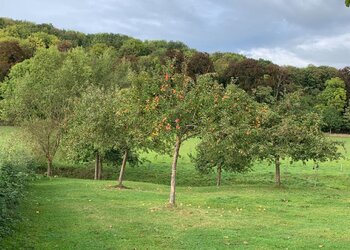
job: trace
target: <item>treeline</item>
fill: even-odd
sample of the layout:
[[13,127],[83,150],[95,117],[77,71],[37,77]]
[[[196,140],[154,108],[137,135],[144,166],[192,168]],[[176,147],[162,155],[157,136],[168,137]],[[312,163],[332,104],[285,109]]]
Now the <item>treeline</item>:
[[[257,60],[246,58],[245,56],[233,53],[219,53],[207,54],[189,48],[181,42],[153,41],[143,41],[123,35],[110,33],[86,34],[80,32],[58,29],[50,24],[37,24],[4,18],[0,18],[0,81],[4,80],[13,65],[24,60],[32,57],[38,49],[56,46],[60,52],[66,52],[72,48],[81,47],[96,54],[100,54],[107,49],[115,51],[115,60],[123,60],[128,61],[133,69],[139,70],[164,64],[166,60],[172,59],[178,72],[185,62],[187,74],[194,79],[196,75],[212,72],[216,74],[217,81],[225,86],[233,82],[254,97],[259,101],[266,94],[279,98],[286,94],[302,89],[308,94],[311,107],[316,107],[323,118],[322,127],[324,131],[349,132],[350,128],[349,100],[350,96],[350,66],[339,70],[328,66],[317,67],[312,65],[305,68],[300,68],[289,66],[279,66],[263,59]],[[338,77],[339,82],[332,96],[326,96],[322,93],[327,87],[327,80]],[[333,102],[337,102],[334,108]]]
[[[293,161],[313,161],[317,162],[336,159],[340,156],[336,149],[338,144],[327,139],[320,128],[334,129],[334,115],[339,115],[339,129],[343,129],[347,117],[345,84],[335,68],[311,66],[305,69],[279,66],[267,61],[248,59],[240,55],[229,53],[215,53],[211,55],[193,50],[178,42],[152,41],[142,41],[118,35],[109,34],[87,35],[57,30],[50,25],[40,25],[3,19],[0,43],[4,73],[1,85],[1,119],[11,124],[21,126],[27,133],[36,149],[47,161],[47,175],[51,176],[53,160],[59,148],[64,151],[68,159],[76,161],[95,161],[95,179],[101,179],[103,162],[110,161],[122,164],[117,187],[122,188],[126,162],[137,163],[141,152],[151,150],[158,152],[172,154],[170,205],[175,205],[176,171],[180,148],[183,142],[193,137],[202,138],[197,149],[197,155],[192,157],[194,164],[199,171],[206,172],[216,170],[218,186],[221,183],[221,171],[241,172],[249,170],[255,160],[267,160],[275,166],[276,184],[281,184],[280,168],[281,160],[287,158]],[[78,39],[61,40],[66,32],[87,39],[89,43],[77,43]],[[62,43],[70,46],[62,50]]]

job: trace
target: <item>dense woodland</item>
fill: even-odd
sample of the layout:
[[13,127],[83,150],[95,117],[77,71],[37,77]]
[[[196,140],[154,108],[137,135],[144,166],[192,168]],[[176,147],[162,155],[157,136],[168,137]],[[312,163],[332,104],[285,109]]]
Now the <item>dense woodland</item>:
[[85,34],[80,32],[58,29],[50,24],[39,24],[2,18],[0,18],[0,81],[4,81],[8,75],[12,66],[34,56],[36,51],[45,48],[56,47],[60,52],[65,53],[74,48],[84,48],[85,52],[99,56],[108,50],[113,54],[112,60],[115,65],[123,65],[139,72],[145,69],[155,69],[161,67],[168,60],[173,60],[177,72],[182,71],[184,63],[186,67],[186,75],[194,79],[198,75],[208,73],[215,73],[215,79],[225,87],[233,81],[236,85],[243,89],[258,101],[271,101],[266,99],[272,98],[279,99],[289,93],[302,90],[308,99],[309,106],[316,109],[322,114],[323,122],[322,127],[323,131],[340,132],[350,132],[350,117],[348,105],[350,96],[350,67],[339,69],[327,66],[316,66],[310,65],[304,69],[291,66],[280,66],[268,61],[251,59],[239,54],[220,52],[210,54],[197,51],[178,41],[143,41],[120,34],[103,33],[97,34]]
[[140,151],[152,150],[173,155],[170,198],[169,203],[175,205],[176,169],[181,144],[189,138],[201,138],[196,155],[192,156],[194,164],[200,172],[216,171],[219,186],[222,171],[246,172],[255,160],[268,160],[276,166],[276,183],[280,184],[280,161],[287,158],[293,161],[324,161],[338,158],[337,143],[329,141],[321,131],[334,132],[350,132],[350,67],[339,69],[327,66],[310,66],[303,68],[277,65],[270,61],[251,59],[239,54],[219,52],[210,54],[194,50],[180,42],[166,41],[143,41],[120,34],[86,34],[58,29],[49,24],[37,24],[0,18],[0,50],[1,118],[3,123],[20,126],[27,132],[38,151],[47,161],[47,175],[51,176],[53,159],[59,149],[65,152],[68,160],[77,161],[95,161],[95,179],[100,179],[103,161],[120,162],[121,166],[118,185],[121,189],[127,161],[137,164]]

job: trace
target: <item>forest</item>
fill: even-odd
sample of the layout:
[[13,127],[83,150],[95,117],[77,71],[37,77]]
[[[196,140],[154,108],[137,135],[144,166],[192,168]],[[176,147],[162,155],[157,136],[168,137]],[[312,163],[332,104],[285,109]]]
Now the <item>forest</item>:
[[[190,164],[192,178],[214,177],[217,187],[230,178],[225,173],[236,175],[248,173],[262,164],[272,165],[274,182],[268,185],[283,188],[282,165],[298,163],[312,164],[314,171],[323,163],[344,159],[343,148],[347,146],[342,141],[333,139],[332,134],[350,133],[350,67],[339,69],[325,65],[319,66],[310,65],[304,68],[278,65],[263,59],[258,60],[230,52],[205,53],[191,48],[179,41],[141,40],[124,35],[109,33],[87,34],[75,31],[59,29],[50,24],[39,24],[0,17],[0,109],[1,137],[5,137],[6,129],[16,129],[18,139],[23,148],[13,149],[7,145],[1,150],[0,193],[0,238],[9,234],[15,211],[30,179],[46,176],[44,182],[61,176],[99,180],[117,178],[117,182],[113,184],[113,189],[127,192],[133,184],[125,177],[130,168],[138,177],[137,181],[147,181],[146,170],[141,170],[148,161],[159,161],[150,154],[166,155],[170,160],[164,176],[154,178],[171,187],[166,207],[172,209],[181,206],[177,201],[177,175],[182,176],[177,163],[184,159]],[[190,144],[189,156],[180,153],[183,147],[187,148]],[[69,179],[59,179],[67,185],[71,185]],[[56,164],[58,157],[67,167]]]
[[4,82],[9,73],[12,66],[34,56],[37,50],[47,49],[53,46],[62,53],[66,53],[75,48],[79,48],[91,56],[99,57],[108,50],[113,60],[114,68],[127,68],[136,72],[156,70],[164,66],[166,62],[172,61],[176,69],[175,74],[184,71],[187,76],[194,80],[197,75],[212,73],[218,83],[225,87],[233,81],[235,85],[247,92],[252,98],[259,102],[268,102],[272,100],[262,100],[272,98],[277,100],[289,93],[301,90],[309,106],[322,115],[322,131],[339,132],[346,132],[350,130],[348,102],[350,94],[350,68],[337,69],[329,66],[318,66],[310,65],[304,69],[291,66],[279,66],[263,59],[258,60],[247,58],[245,56],[233,53],[218,52],[210,54],[192,49],[178,41],[143,41],[120,34],[103,33],[97,34],[86,34],[74,31],[61,30],[54,27],[50,24],[37,24],[4,18],[0,18],[0,25],[0,81]]

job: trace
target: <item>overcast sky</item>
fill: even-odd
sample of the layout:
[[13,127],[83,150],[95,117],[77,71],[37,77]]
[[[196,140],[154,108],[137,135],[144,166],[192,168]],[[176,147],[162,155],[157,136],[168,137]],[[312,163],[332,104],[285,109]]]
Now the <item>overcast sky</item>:
[[207,52],[224,51],[241,53],[254,58],[262,58],[270,60],[278,64],[285,65],[305,66],[309,64],[334,66],[339,68],[350,64],[350,8],[346,8],[343,0],[0,0],[0,16],[31,21],[38,23],[50,23],[59,28],[70,29],[89,33],[108,32],[125,34],[141,39],[160,39],[181,41],[193,48]]

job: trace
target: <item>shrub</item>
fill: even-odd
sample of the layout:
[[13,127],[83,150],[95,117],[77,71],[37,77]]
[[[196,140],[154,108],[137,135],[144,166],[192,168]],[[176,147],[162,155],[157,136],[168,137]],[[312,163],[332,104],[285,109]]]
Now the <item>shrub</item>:
[[29,147],[20,141],[17,133],[17,137],[13,136],[9,136],[7,140],[2,141],[0,145],[0,239],[11,232],[11,228],[15,221],[19,219],[17,215],[17,208],[20,201],[24,194],[26,185],[29,179],[34,176],[33,171],[37,166],[34,156]]
[[24,188],[28,178],[28,173],[24,172],[10,164],[6,162],[6,164],[0,167],[0,239],[11,231],[11,226],[16,218],[16,208],[18,204],[21,197],[23,196]]

